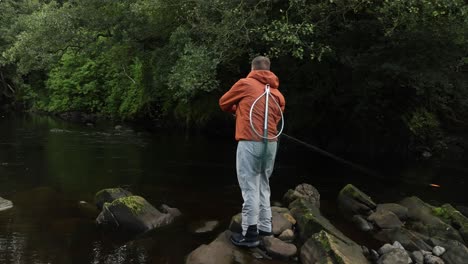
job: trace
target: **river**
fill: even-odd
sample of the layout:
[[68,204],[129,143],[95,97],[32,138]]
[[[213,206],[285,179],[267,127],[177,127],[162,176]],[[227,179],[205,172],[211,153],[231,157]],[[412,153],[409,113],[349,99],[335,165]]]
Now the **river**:
[[[233,139],[199,134],[189,135],[172,131],[150,133],[138,128],[116,130],[112,124],[103,124],[93,127],[69,123],[49,117],[33,115],[9,115],[0,117],[0,196],[13,201],[14,208],[0,212],[0,264],[21,263],[34,264],[57,263],[61,264],[76,263],[183,263],[185,256],[200,245],[211,241],[218,233],[227,228],[231,216],[240,211],[241,198],[235,173],[235,153],[236,145]],[[271,180],[272,192],[272,201],[280,201],[283,194],[300,183],[306,182],[315,186],[321,193],[324,213],[347,234],[353,237],[353,232],[335,210],[334,202],[338,192],[346,183],[352,183],[370,195],[378,202],[392,202],[413,194],[433,204],[448,203],[466,206],[467,169],[462,166],[451,168],[426,162],[407,164],[385,161],[373,166],[384,178],[368,176],[347,166],[317,154],[303,146],[282,138],[279,144],[276,167]],[[183,220],[175,226],[154,232],[137,239],[130,239],[101,230],[94,225],[94,220],[81,214],[78,205],[81,200],[92,204],[94,195],[100,189],[118,186],[126,188],[157,206],[164,203],[180,209],[184,215]],[[196,235],[191,232],[191,225],[208,220],[219,220],[221,225],[213,233],[206,235]],[[437,183],[440,187],[430,187]]]

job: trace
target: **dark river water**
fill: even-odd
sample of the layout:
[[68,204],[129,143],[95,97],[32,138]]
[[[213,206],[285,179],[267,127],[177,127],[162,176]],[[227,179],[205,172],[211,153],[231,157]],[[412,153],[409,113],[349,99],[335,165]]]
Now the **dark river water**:
[[[186,255],[202,244],[208,243],[227,227],[231,216],[240,211],[241,198],[235,173],[235,156],[236,142],[232,139],[202,135],[188,135],[171,131],[160,133],[148,133],[134,128],[117,130],[111,124],[94,127],[89,127],[68,123],[48,117],[27,116],[0,116],[0,196],[13,201],[15,208],[0,212],[0,264],[19,263],[35,264],[44,263],[64,264],[73,263],[183,263]],[[424,163],[407,165],[387,161],[373,167],[386,178],[368,176],[313,152],[305,147],[283,138],[279,144],[276,167],[271,180],[272,192],[272,201],[280,201],[283,194],[300,183],[306,182],[315,186],[322,194],[322,210],[343,232],[356,239],[366,242],[365,238],[355,236],[353,229],[342,220],[336,211],[334,202],[339,191],[345,184],[352,183],[370,195],[378,202],[394,202],[406,196],[415,195],[433,204],[448,203],[459,205],[467,205],[466,182],[468,169],[458,166],[452,168]],[[183,219],[173,226],[133,239],[103,231],[95,226],[94,219],[82,211],[79,206],[81,200],[92,204],[94,195],[99,189],[122,186],[145,198],[156,207],[164,203],[180,209],[184,215]],[[197,223],[209,220],[219,220],[221,225],[213,233],[206,235],[194,235],[190,228]],[[430,187],[431,183],[440,184],[440,188]]]

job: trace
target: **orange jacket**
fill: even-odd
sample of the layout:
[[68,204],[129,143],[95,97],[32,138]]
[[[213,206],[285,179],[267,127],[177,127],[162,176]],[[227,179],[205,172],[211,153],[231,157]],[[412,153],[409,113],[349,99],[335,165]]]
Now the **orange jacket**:
[[[234,113],[236,114],[236,131],[235,136],[236,140],[241,140],[262,141],[262,138],[255,134],[251,127],[249,114],[251,107],[255,100],[265,92],[265,85],[269,84],[271,93],[280,106],[282,111],[284,111],[285,103],[285,99],[278,89],[279,85],[279,79],[275,74],[267,70],[255,70],[250,72],[247,78],[241,79],[233,85],[231,89],[222,96],[219,101],[219,105],[223,111]],[[268,123],[268,138],[274,137],[277,133],[277,127],[281,118],[281,114],[278,107],[272,98],[269,98]],[[265,95],[255,103],[252,115],[253,124],[258,134],[263,135],[265,104]]]

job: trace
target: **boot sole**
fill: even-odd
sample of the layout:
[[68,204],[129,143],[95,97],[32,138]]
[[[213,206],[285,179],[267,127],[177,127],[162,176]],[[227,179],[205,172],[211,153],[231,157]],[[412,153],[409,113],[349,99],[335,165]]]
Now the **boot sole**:
[[258,247],[260,245],[260,241],[249,241],[251,242],[246,241],[240,242],[234,241],[232,238],[230,239],[233,244],[240,247],[244,247],[251,248]]

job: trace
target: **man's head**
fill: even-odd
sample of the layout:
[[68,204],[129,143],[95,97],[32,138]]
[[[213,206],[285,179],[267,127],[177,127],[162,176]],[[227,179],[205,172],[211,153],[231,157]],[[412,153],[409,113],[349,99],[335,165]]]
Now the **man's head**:
[[270,59],[264,56],[256,56],[252,61],[251,66],[252,70],[270,70]]

